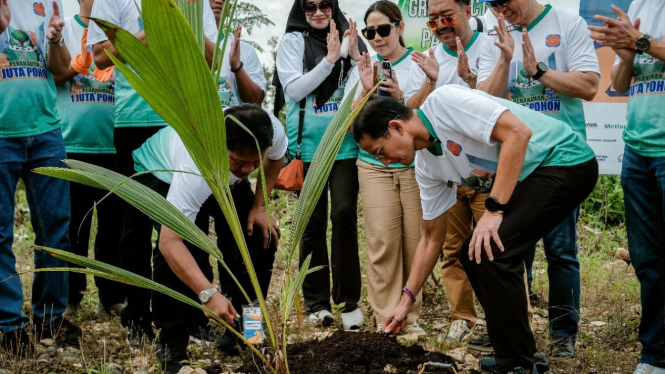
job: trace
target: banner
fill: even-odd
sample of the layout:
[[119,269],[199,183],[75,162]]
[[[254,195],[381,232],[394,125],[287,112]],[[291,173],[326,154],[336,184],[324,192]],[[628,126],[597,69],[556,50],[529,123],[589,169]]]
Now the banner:
[[[618,94],[611,86],[611,71],[615,58],[614,52],[609,48],[595,44],[601,72],[601,78],[598,93],[592,102],[584,102],[585,118],[587,125],[587,141],[595,152],[599,163],[600,174],[620,174],[624,148],[622,136],[626,123],[627,96]],[[424,51],[439,44],[432,31],[425,26],[428,19],[427,0],[399,0],[398,5],[402,13],[405,24],[405,32],[403,36],[407,46],[412,46],[415,50]],[[556,8],[563,9],[580,14],[590,26],[600,24],[593,18],[597,14],[613,17],[617,17],[610,8],[611,2],[604,0],[554,0],[550,1],[538,0],[542,3],[548,3]],[[483,17],[488,10],[486,3],[478,4],[476,0],[471,0],[472,16]],[[627,12],[631,0],[613,0],[613,4]]]

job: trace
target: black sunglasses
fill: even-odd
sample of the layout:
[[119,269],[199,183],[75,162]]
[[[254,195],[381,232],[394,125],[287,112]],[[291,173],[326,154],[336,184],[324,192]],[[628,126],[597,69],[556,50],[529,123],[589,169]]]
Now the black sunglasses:
[[383,39],[391,34],[392,28],[397,27],[398,23],[394,22],[390,24],[384,24],[380,25],[374,29],[365,28],[361,30],[362,34],[364,35],[367,40],[371,40],[375,39],[377,32]]
[[333,2],[329,0],[324,0],[317,3],[313,2],[304,3],[303,10],[306,16],[312,16],[316,14],[317,10],[321,10],[323,13],[328,14],[332,12],[333,6]]
[[499,6],[505,6],[512,0],[498,0],[494,1],[489,1],[487,2],[490,8],[495,8]]

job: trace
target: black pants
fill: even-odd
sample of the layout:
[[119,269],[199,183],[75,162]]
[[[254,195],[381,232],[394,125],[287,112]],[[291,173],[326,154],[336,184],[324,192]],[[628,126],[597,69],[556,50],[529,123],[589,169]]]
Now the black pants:
[[[71,251],[75,254],[87,257],[94,204],[106,196],[108,191],[103,190],[77,183],[71,183],[70,187],[71,205],[71,221],[69,231],[69,235],[71,243]],[[120,230],[118,211],[118,197],[112,193],[97,206],[97,221],[98,225],[94,248],[95,259],[113,266],[119,266],[118,241]],[[123,284],[95,276],[95,283],[99,291],[100,302],[105,308],[125,301],[125,292]],[[82,161],[112,170],[116,168],[116,154],[67,153],[67,158]],[[87,284],[85,274],[69,272],[69,304],[77,305],[81,303]],[[70,267],[80,267],[74,264],[69,264]]]
[[[122,228],[119,244],[119,249],[122,268],[151,280],[152,276],[151,260],[152,256],[152,233],[153,227],[151,219],[146,215],[126,202],[122,201],[119,206],[121,216]],[[150,137],[163,127],[157,126],[151,127],[137,127],[115,128],[114,133],[114,143],[117,154],[117,172],[127,176],[135,174],[132,152],[137,149]],[[148,324],[152,322],[152,316],[150,310],[150,301],[151,291],[147,289],[126,285],[127,305],[121,313],[122,326],[127,326],[131,323],[137,324]]]
[[[356,159],[335,161],[328,180],[328,185],[323,191],[304,232],[300,245],[300,264],[311,252],[312,256],[310,267],[325,266],[325,268],[308,275],[303,284],[303,293],[308,313],[331,309],[330,300],[330,271],[333,279],[332,298],[335,304],[345,303],[345,311],[352,311],[356,309],[361,293],[361,280],[357,234],[357,198],[359,189]],[[328,189],[330,190],[332,231],[330,264],[328,258],[327,235],[328,213]]]
[[[206,324],[207,320],[202,311],[159,293],[153,293],[153,312],[155,324],[161,330],[159,338],[162,345],[179,346],[186,346],[188,339],[194,328]],[[252,261],[263,295],[267,295],[271,277],[276,248],[273,241],[268,249],[263,247],[263,233],[256,228],[252,237],[247,235],[246,223],[254,200],[254,193],[249,182],[245,180],[234,187],[232,195]],[[252,300],[257,299],[237,244],[225,218],[215,199],[211,196],[204,204],[195,221],[196,225],[207,234],[209,230],[209,217],[214,217],[215,231],[218,237],[218,245],[223,255],[225,262]],[[154,262],[154,280],[183,294],[198,302],[198,295],[177,278],[159,251],[155,251]],[[225,269],[219,267],[221,291],[231,302],[238,313],[242,313],[241,306],[248,303]],[[213,274],[209,254],[185,241],[185,244],[208,280],[212,282]]]
[[536,348],[535,340],[530,327],[527,313],[528,303],[524,281],[524,258],[532,246],[561,222],[589,195],[595,186],[598,175],[598,163],[593,159],[580,165],[569,167],[542,167],[537,169],[516,188],[509,202],[509,209],[505,212],[498,233],[506,251],[500,252],[493,240],[491,244],[494,260],[490,262],[483,249],[480,265],[469,259],[467,254],[471,236],[466,239],[462,247],[464,255],[460,258],[476,295],[485,312],[489,338],[495,350],[497,364],[512,368],[519,367],[531,369]]

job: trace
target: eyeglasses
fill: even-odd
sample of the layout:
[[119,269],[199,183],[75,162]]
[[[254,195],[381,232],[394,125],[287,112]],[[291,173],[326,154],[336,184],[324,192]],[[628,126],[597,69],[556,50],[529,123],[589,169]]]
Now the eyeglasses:
[[[507,26],[507,32],[511,32],[516,31],[520,29],[520,26],[518,25],[512,25],[512,24]],[[491,29],[487,34],[489,36],[494,36],[498,35],[497,31],[495,29]]]
[[389,36],[393,28],[397,27],[398,23],[394,22],[390,24],[384,24],[380,25],[374,29],[366,28],[360,30],[367,40],[371,40],[375,39],[377,33],[383,38]]
[[303,10],[306,16],[312,16],[317,13],[318,10],[326,14],[331,13],[333,8],[333,2],[329,0],[324,0],[317,3],[313,2],[304,3]]
[[[386,159],[386,156],[382,154],[383,148],[383,143],[371,156],[373,159],[378,160]],[[383,134],[384,143],[389,133],[389,130],[385,130],[387,131]],[[398,115],[395,119],[400,116]]]
[[497,0],[495,1],[488,1],[487,4],[488,4],[490,8],[495,8],[499,6],[505,6],[512,0]]
[[451,27],[455,25],[455,19],[464,11],[464,7],[459,13],[452,15],[448,15],[433,19],[428,20],[426,24],[429,29],[433,31],[437,30],[440,22],[445,27]]

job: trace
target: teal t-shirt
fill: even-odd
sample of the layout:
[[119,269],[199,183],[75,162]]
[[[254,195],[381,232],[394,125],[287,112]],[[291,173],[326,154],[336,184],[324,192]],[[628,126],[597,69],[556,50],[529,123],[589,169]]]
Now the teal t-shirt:
[[[627,125],[623,134],[624,143],[634,152],[645,157],[665,157],[665,63],[645,53],[635,57],[633,81],[630,88],[630,99],[627,106]],[[664,40],[661,35],[658,40]]]
[[[150,138],[139,148],[133,152],[134,167],[137,172],[143,172],[155,170],[174,170],[171,159],[171,147],[174,131],[170,126],[162,129]],[[171,185],[173,177],[173,172],[155,172],[154,175],[164,182]]]
[[[339,87],[333,94],[328,101],[319,108],[316,106],[314,94],[309,94],[306,99],[304,124],[303,125],[302,142],[300,150],[303,162],[311,162],[314,156],[316,150],[328,126],[338,110],[344,95],[344,87]],[[286,121],[287,135],[289,146],[289,155],[295,156],[298,149],[297,143],[298,133],[300,102],[292,101],[286,94],[287,117]],[[335,160],[340,160],[357,158],[358,154],[358,146],[351,134],[347,134],[337,155]]]
[[46,54],[48,47],[45,32],[52,13],[52,2],[43,0],[31,1],[9,0],[12,16],[8,28],[0,36],[0,138],[11,138],[41,135],[59,128],[60,121],[56,107],[56,88],[51,74],[46,64]]
[[[113,78],[106,82],[99,81],[93,75],[95,68],[94,63],[86,76],[80,74],[57,88],[58,95],[57,100],[58,109],[62,123],[62,130],[66,151],[70,153],[112,154],[116,152],[113,142],[114,114],[114,82]],[[88,26],[76,15],[75,17],[66,19],[63,34],[67,46],[73,59],[81,53],[81,41],[84,31]]]

